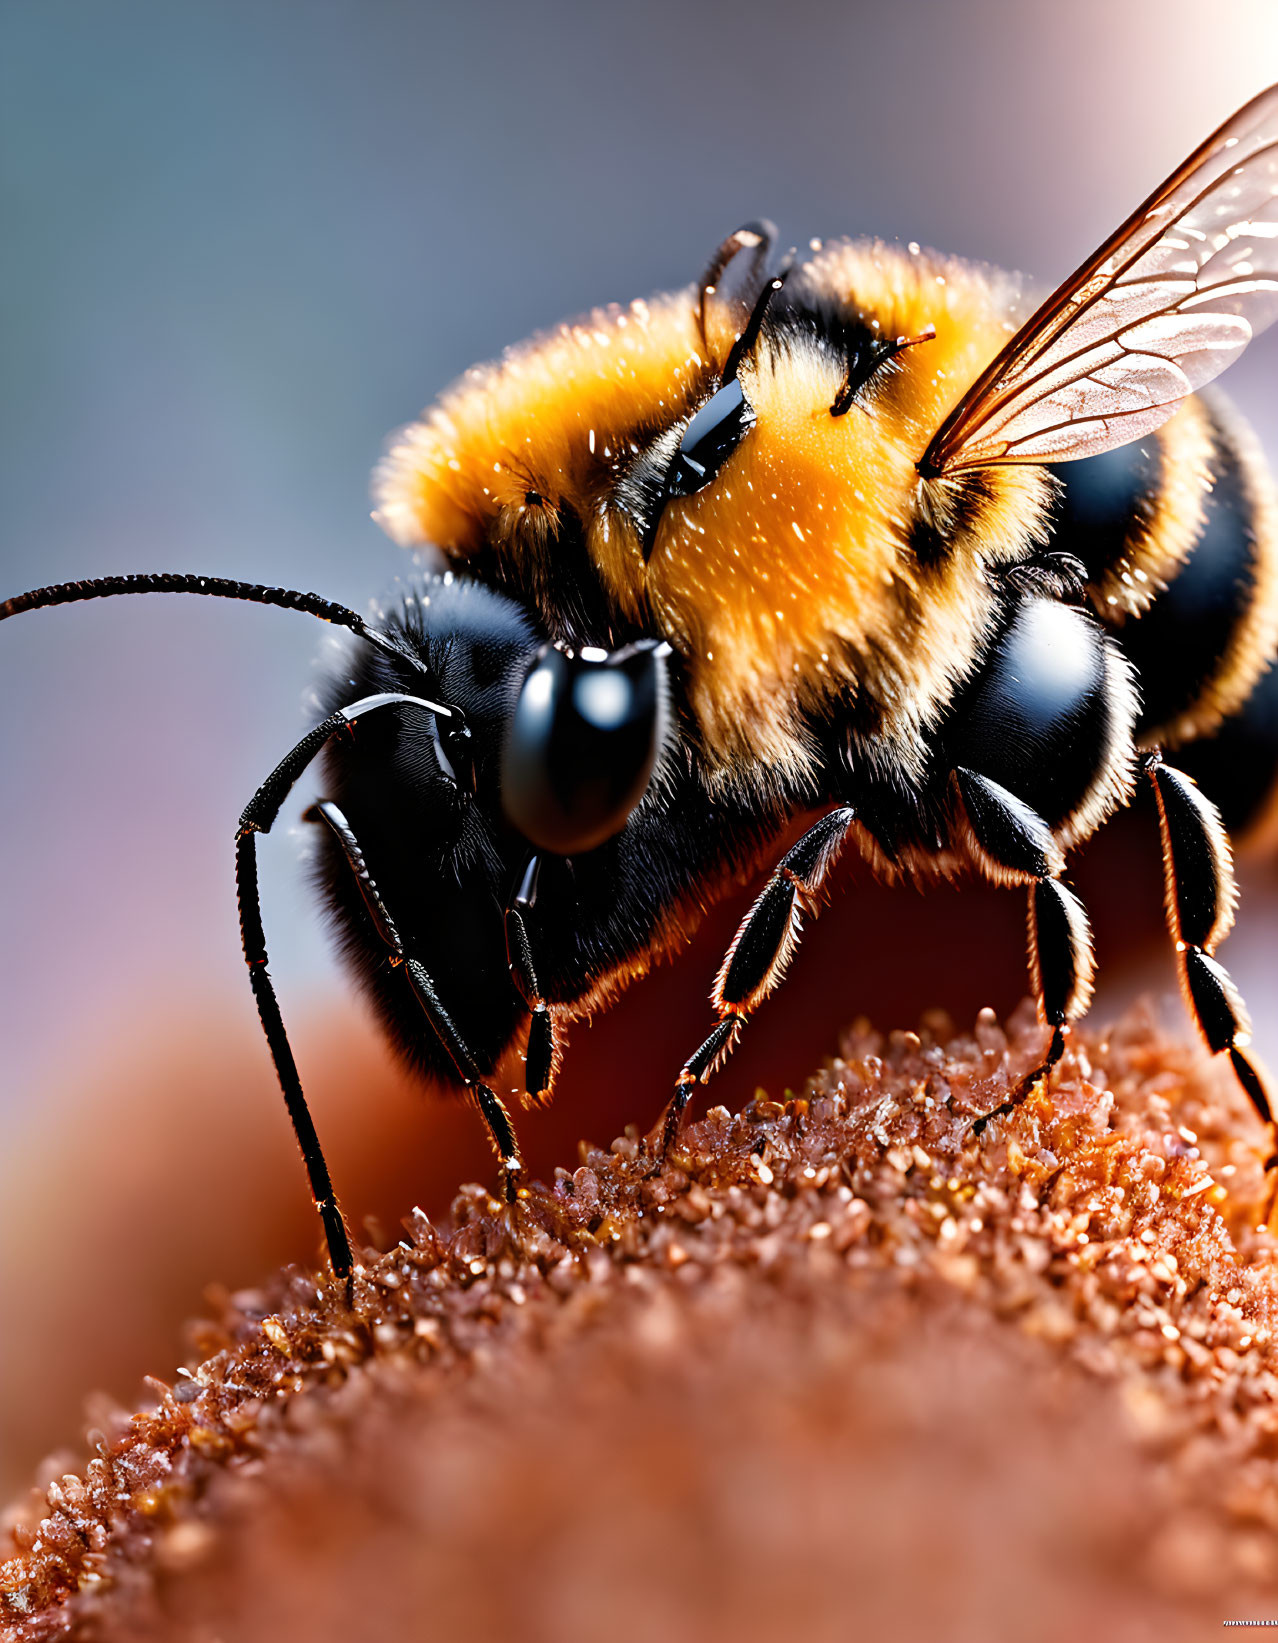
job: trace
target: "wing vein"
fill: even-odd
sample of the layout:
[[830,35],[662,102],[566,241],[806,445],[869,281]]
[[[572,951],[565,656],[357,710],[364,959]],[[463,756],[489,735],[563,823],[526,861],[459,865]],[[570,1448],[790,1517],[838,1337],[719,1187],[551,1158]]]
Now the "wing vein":
[[[1076,425],[1077,441],[1062,437],[1050,461],[1093,455],[1136,437],[1122,418],[1139,418],[1143,434],[1173,414],[1180,402],[1226,368],[1251,338],[1278,317],[1278,270],[1256,254],[1278,235],[1278,85],[1260,94],[1208,138],[1020,329],[955,406],[932,439],[918,466],[925,477],[1006,461],[1046,460],[1033,446]],[[1122,406],[1124,396],[1136,396],[1137,404]]]

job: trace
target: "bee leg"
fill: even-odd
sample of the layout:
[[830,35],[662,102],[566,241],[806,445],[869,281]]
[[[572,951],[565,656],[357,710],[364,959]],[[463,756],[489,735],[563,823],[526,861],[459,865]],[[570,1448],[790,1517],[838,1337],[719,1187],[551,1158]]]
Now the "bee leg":
[[780,982],[799,938],[801,913],[817,911],[817,896],[846,839],[855,812],[845,805],[828,813],[810,827],[784,855],[738,929],[714,983],[710,999],[721,1017],[711,1033],[682,1066],[662,1129],[657,1157],[664,1160],[677,1136],[684,1111],[696,1084],[706,1082],[731,1052],[749,1016]]
[[535,854],[529,860],[514,896],[505,913],[505,925],[508,965],[514,986],[531,1014],[526,1055],[525,1086],[530,1099],[545,1100],[552,1088],[558,1053],[553,1020],[538,983],[528,930],[528,918],[535,903],[541,858]]
[[[1212,1054],[1228,1053],[1236,1078],[1270,1132],[1272,1152],[1265,1165],[1268,1172],[1278,1166],[1278,1138],[1266,1076],[1248,1050],[1252,1028],[1247,1009],[1226,969],[1212,956],[1232,926],[1237,895],[1229,841],[1216,807],[1187,775],[1165,764],[1156,750],[1145,757],[1142,766],[1153,787],[1158,809],[1164,868],[1167,923],[1175,944],[1182,988],[1202,1036]],[[1278,1185],[1276,1178],[1269,1208],[1272,1213]]]
[[388,948],[391,967],[403,969],[415,997],[476,1104],[486,1126],[501,1167],[504,1197],[514,1203],[523,1168],[517,1137],[508,1111],[496,1093],[480,1079],[478,1068],[464,1038],[438,996],[429,973],[419,961],[406,953],[401,935],[373,880],[361,847],[346,817],[337,806],[325,800],[306,812],[306,819],[323,821],[333,833],[351,869],[372,922]]
[[1041,1020],[1051,1028],[1051,1038],[1042,1062],[1021,1079],[1009,1098],[975,1120],[972,1131],[979,1135],[991,1120],[1012,1113],[1047,1077],[1063,1055],[1071,1022],[1084,1012],[1090,999],[1093,967],[1090,930],[1083,904],[1059,881],[1065,859],[1046,822],[1024,802],[996,782],[961,767],[953,775],[980,854],[992,878],[1029,884],[1028,936],[1031,980]]
[[1031,975],[1040,1019],[1052,1029],[1048,1047],[1041,1063],[1019,1081],[1009,1098],[975,1120],[971,1129],[978,1136],[993,1119],[1010,1114],[1047,1079],[1065,1051],[1071,1019],[1083,1013],[1089,996],[1092,955],[1088,921],[1082,903],[1057,879],[1042,878],[1029,889],[1029,942]]

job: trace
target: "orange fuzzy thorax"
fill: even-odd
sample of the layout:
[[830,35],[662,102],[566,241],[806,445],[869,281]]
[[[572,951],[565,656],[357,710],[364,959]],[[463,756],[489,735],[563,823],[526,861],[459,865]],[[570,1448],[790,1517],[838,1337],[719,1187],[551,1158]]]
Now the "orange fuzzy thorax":
[[[936,339],[903,351],[842,418],[829,414],[845,372],[833,348],[794,331],[767,332],[739,373],[756,422],[715,480],[699,493],[669,502],[646,568],[635,523],[617,501],[617,481],[641,449],[699,406],[716,385],[736,330],[724,307],[709,306],[711,360],[704,359],[693,290],[594,312],[511,351],[497,364],[472,370],[394,443],[377,477],[378,520],[399,543],[433,543],[457,564],[487,546],[502,564],[502,582],[537,607],[555,577],[554,540],[561,509],[580,520],[589,556],[620,615],[669,637],[684,660],[692,705],[712,759],[724,770],[744,758],[800,775],[807,758],[799,717],[840,700],[863,700],[869,719],[907,755],[913,732],[934,716],[971,665],[991,604],[983,566],[1021,558],[1040,525],[1047,485],[1038,469],[998,468],[980,475],[961,519],[952,513],[955,481],[920,481],[914,465],[950,407],[1016,327],[1018,290],[1008,278],[959,261],[875,243],[839,243],[818,253],[792,275],[787,299],[812,296],[872,322],[883,337],[912,336],[934,326]],[[939,520],[947,548],[937,563],[920,564],[909,533],[925,511]]]

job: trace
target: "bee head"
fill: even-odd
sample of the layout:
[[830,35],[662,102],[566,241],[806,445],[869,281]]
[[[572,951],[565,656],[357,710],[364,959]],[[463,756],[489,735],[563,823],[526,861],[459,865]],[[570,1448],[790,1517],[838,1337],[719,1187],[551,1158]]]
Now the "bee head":
[[[473,1045],[508,1041],[523,1008],[508,975],[503,910],[533,853],[572,859],[568,878],[594,875],[593,857],[625,847],[621,835],[646,793],[669,725],[664,674],[667,647],[644,641],[617,651],[555,648],[530,611],[489,587],[448,573],[414,585],[382,619],[380,629],[400,643],[402,654],[355,641],[344,648],[327,686],[325,706],[333,708],[381,692],[403,692],[441,704],[439,714],[409,705],[372,714],[330,742],[324,755],[322,797],[337,807],[357,838],[372,885],[400,929],[412,932],[413,950],[445,993],[459,1028]],[[343,946],[398,1041],[422,1072],[447,1076],[448,1065],[412,1013],[415,1007],[394,975],[365,894],[330,832],[319,833],[316,872]]]

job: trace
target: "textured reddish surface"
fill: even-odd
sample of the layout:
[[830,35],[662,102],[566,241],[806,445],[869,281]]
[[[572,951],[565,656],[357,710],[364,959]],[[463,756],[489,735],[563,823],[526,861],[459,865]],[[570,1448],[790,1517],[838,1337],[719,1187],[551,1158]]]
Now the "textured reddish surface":
[[144,1413],[110,1418],[90,1439],[90,1459],[19,1511],[0,1578],[7,1638],[232,1639],[733,1639],[1140,1639],[1217,1635],[1223,1618],[1278,1618],[1278,1415],[1273,1242],[1255,1229],[1263,1134],[1225,1078],[1138,1018],[1070,1053],[1052,1093],[977,1143],[969,1125],[1032,1060],[1042,1035],[1026,1017],[1004,1032],[986,1015],[971,1036],[852,1033],[800,1102],[709,1114],[660,1176],[648,1178],[629,1138],[529,1196],[511,1219],[476,1188],[460,1195],[449,1232],[414,1216],[402,1246],[367,1257],[350,1299],[296,1270],[195,1329],[190,1369]]

